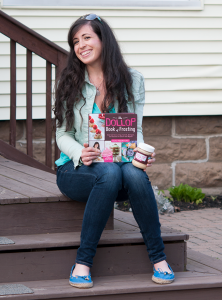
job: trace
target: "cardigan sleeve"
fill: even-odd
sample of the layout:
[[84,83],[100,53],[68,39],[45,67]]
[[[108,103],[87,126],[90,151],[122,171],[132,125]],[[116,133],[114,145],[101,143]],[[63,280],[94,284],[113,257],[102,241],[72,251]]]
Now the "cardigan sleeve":
[[83,146],[75,140],[75,131],[74,126],[71,131],[66,131],[66,123],[65,118],[61,127],[56,129],[56,140],[58,147],[60,151],[67,155],[73,162],[74,164],[74,168],[81,165],[80,161],[80,157],[82,153]]

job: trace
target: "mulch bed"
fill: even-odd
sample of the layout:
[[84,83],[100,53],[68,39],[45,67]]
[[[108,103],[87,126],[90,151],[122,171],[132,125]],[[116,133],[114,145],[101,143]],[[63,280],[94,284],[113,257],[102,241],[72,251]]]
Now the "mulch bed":
[[[222,209],[222,196],[213,197],[211,196],[206,196],[202,201],[202,203],[198,204],[185,202],[181,201],[174,200],[170,203],[174,206],[175,212],[185,211],[202,209],[207,208],[218,208]],[[123,201],[125,202],[120,202],[116,203],[115,208],[124,211],[131,211],[131,207],[129,201]]]
[[194,203],[190,203],[181,201],[174,200],[170,203],[174,206],[175,212],[180,211],[185,211],[201,209],[208,208],[218,208],[222,209],[222,196],[213,197],[211,196],[207,196],[201,201],[203,202],[198,204],[198,205]]

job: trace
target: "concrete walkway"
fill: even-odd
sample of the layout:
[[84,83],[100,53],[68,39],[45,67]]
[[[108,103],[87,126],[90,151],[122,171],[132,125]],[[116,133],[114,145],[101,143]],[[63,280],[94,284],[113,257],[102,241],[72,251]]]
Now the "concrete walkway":
[[189,234],[188,248],[193,250],[198,251],[209,256],[222,260],[222,210],[217,208],[209,208],[201,210],[191,211],[178,212],[171,215],[160,215],[160,221],[162,225],[174,229],[176,229],[184,233]]

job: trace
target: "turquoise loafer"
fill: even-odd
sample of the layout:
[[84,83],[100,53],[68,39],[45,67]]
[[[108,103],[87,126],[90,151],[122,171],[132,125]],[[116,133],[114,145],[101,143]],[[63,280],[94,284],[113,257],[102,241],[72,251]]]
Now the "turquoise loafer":
[[90,272],[88,276],[80,276],[78,275],[72,276],[73,271],[75,267],[75,265],[74,264],[71,270],[69,282],[70,285],[75,287],[84,289],[85,288],[89,288],[93,287],[93,283],[91,277],[91,276]]
[[171,271],[171,273],[165,272],[164,272],[160,269],[156,270],[153,266],[154,275],[153,273],[152,279],[155,283],[162,284],[167,284],[173,282],[175,278],[175,276],[172,269],[168,263],[168,266]]

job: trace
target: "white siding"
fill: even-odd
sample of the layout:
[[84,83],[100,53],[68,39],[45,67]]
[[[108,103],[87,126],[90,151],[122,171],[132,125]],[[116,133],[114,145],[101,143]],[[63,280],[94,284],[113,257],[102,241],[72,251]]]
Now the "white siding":
[[[200,11],[184,10],[174,10],[124,9],[120,8],[104,9],[89,9],[68,7],[58,8],[49,8],[3,7],[3,11],[62,47],[68,50],[68,46],[66,41],[68,29],[72,23],[80,16],[90,12],[94,12],[105,18],[113,29],[122,49],[125,58],[128,64],[142,73],[145,77],[146,97],[146,103],[144,111],[144,116],[191,115],[215,115],[222,114],[222,0],[206,0],[204,10]],[[0,120],[9,119],[9,103],[10,97],[9,92],[10,88],[9,79],[9,42],[7,38],[0,34]],[[33,54],[33,107],[33,118],[45,118],[45,61]],[[24,119],[26,115],[25,110],[26,76],[26,59],[25,55],[26,51],[23,47],[17,46],[17,119]]]

